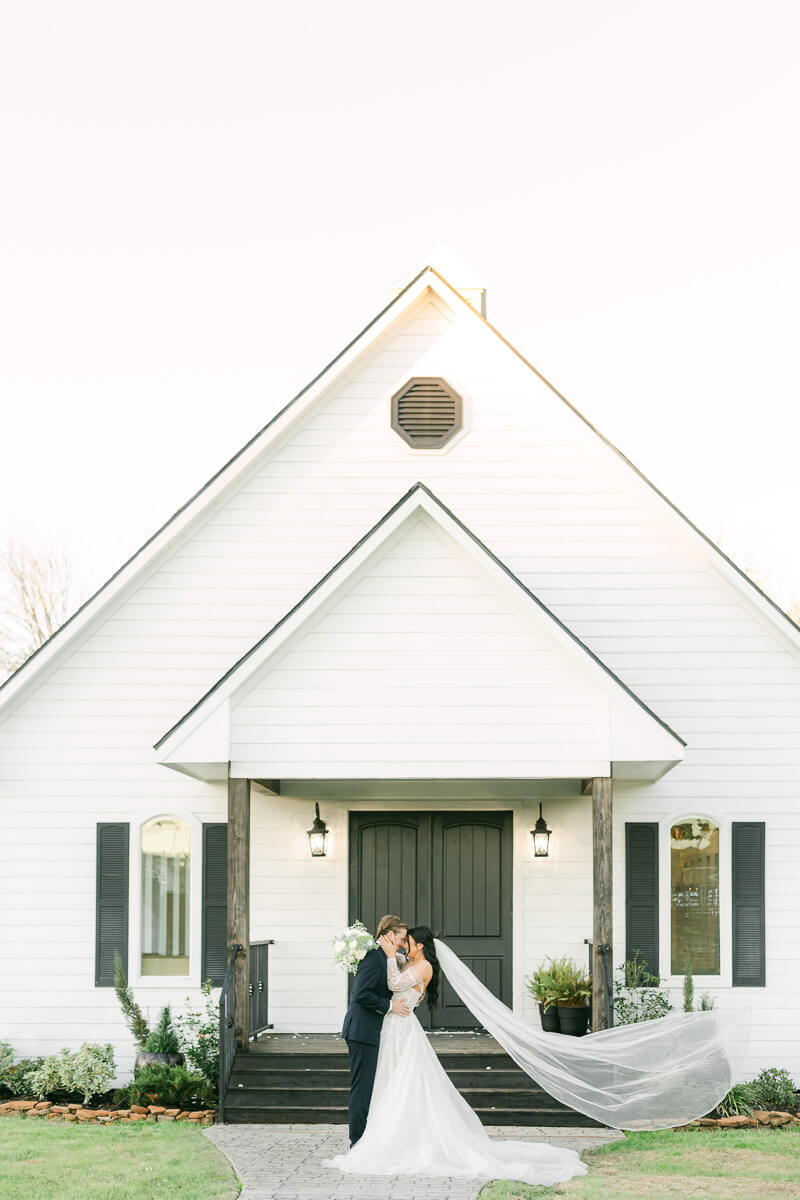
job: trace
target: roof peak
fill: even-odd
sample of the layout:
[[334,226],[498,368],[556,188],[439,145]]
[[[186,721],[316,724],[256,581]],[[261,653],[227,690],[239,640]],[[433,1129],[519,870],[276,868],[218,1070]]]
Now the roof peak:
[[433,269],[482,315],[486,317],[486,286],[477,282],[482,276],[452,251],[446,244],[439,242],[432,247],[425,257],[417,262],[413,269],[405,273],[394,285],[393,293],[396,297],[416,278],[427,269]]

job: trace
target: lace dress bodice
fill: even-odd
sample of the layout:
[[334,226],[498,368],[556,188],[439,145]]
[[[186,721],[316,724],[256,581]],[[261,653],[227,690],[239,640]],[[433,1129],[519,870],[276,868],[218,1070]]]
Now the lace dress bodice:
[[390,991],[400,998],[408,1001],[412,1011],[423,1001],[425,989],[424,984],[411,964],[400,970],[396,958],[387,959],[387,983]]

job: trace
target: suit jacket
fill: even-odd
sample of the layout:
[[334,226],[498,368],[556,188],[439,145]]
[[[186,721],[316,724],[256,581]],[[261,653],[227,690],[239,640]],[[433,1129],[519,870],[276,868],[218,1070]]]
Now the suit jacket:
[[384,1017],[391,1007],[392,995],[387,983],[387,957],[379,946],[369,951],[360,963],[352,989],[350,1003],[344,1020],[342,1035],[345,1039],[378,1046]]

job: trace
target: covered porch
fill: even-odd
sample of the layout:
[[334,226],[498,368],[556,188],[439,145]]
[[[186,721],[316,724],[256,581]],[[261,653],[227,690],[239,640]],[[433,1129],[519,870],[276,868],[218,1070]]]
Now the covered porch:
[[[160,764],[227,789],[226,945],[242,947],[230,968],[229,1033],[247,1055],[251,942],[273,940],[269,1011],[276,1031],[335,1032],[347,1003],[346,979],[332,964],[331,942],[352,919],[374,920],[387,911],[430,925],[506,1003],[527,1017],[524,978],[544,956],[565,954],[584,962],[587,940],[593,944],[594,1028],[608,1022],[609,977],[603,961],[613,955],[613,784],[646,784],[660,778],[682,759],[685,743],[427,489],[418,484],[174,725],[155,746]],[[533,859],[529,846],[540,803],[554,831],[549,858]],[[308,836],[317,804],[330,833],[325,856],[311,857]],[[443,1007],[445,1026],[468,1028],[470,1016],[450,997]]]
[[[322,988],[332,967],[331,939],[354,918],[373,926],[384,912],[399,912],[411,923],[429,924],[504,1002],[518,1010],[526,1005],[523,979],[535,964],[530,955],[569,953],[583,964],[587,941],[593,948],[593,1028],[609,1024],[609,975],[613,941],[613,785],[609,775],[584,780],[317,781],[268,781],[231,778],[228,783],[227,893],[227,946],[242,946],[230,974],[237,1046],[243,1053],[256,1029],[250,1021],[253,985],[249,951],[251,942],[285,944],[298,927],[279,929],[280,914],[262,903],[250,870],[258,871],[264,822],[283,814],[297,905],[314,904],[306,947]],[[428,1028],[471,1029],[477,1023],[454,999],[446,997],[436,1014],[424,1020]],[[553,836],[546,855],[536,857],[532,839],[541,805]],[[312,854],[311,837],[317,804],[325,827],[324,854]],[[332,982],[338,1000],[337,1023],[346,1004],[345,976],[335,971]],[[269,1009],[281,1029],[286,1028],[286,1005],[280,1000]],[[293,955],[279,957],[282,989],[286,988]],[[311,986],[307,963],[298,966],[297,990]],[[310,1030],[297,1011],[297,1030]],[[330,1026],[330,1018],[319,1021],[320,1033]],[[536,926],[549,928],[545,938]]]

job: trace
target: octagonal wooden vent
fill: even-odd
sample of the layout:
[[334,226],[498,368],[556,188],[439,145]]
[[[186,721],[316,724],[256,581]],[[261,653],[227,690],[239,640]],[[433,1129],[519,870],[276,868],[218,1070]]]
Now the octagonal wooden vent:
[[417,377],[412,379],[392,397],[392,427],[407,443],[416,448],[435,448],[443,446],[462,425],[462,398],[440,377]]

